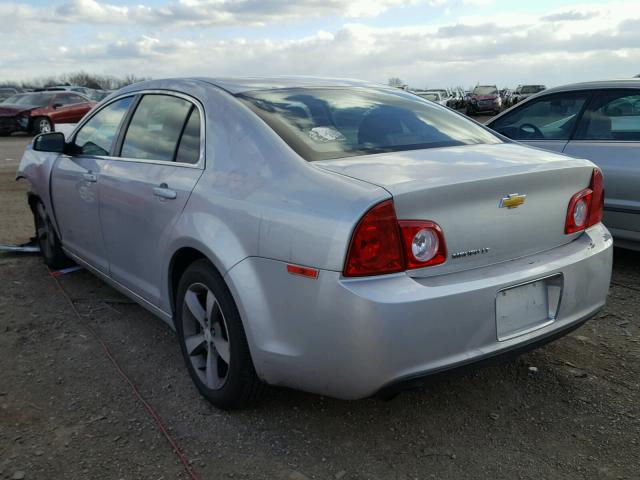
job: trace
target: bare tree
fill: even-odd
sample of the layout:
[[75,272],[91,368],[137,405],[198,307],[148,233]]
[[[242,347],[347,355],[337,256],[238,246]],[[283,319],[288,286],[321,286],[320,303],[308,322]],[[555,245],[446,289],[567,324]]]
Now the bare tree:
[[102,75],[92,74],[82,71],[54,76],[48,76],[14,82],[4,81],[0,80],[0,85],[4,85],[26,89],[43,88],[61,85],[68,85],[81,86],[94,89],[104,89],[111,90],[121,88],[127,85],[149,79],[144,77],[139,77],[133,74],[128,74],[123,77],[118,77],[107,75]]

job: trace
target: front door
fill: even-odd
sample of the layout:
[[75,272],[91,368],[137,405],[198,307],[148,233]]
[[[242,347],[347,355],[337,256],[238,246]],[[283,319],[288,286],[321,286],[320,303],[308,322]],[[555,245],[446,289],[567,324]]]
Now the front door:
[[59,229],[62,242],[65,248],[100,271],[108,272],[108,262],[101,230],[99,204],[102,176],[109,162],[109,156],[120,124],[132,100],[131,96],[110,104],[98,112],[78,131],[73,140],[74,155],[61,155],[54,166],[51,178],[51,191],[53,207]]
[[564,149],[573,131],[577,121],[588,97],[588,93],[576,92],[565,92],[546,95],[525,103],[487,123],[489,127],[510,138],[527,144],[531,146],[561,153]]
[[181,96],[166,94],[146,94],[141,99],[122,138],[120,158],[112,160],[101,176],[101,214],[102,228],[109,260],[110,276],[154,305],[160,306],[161,281],[163,277],[162,266],[166,264],[163,254],[171,237],[173,226],[183,210],[196,183],[201,176],[204,165],[204,157],[201,152],[200,111],[191,101]]
[[611,230],[616,240],[640,241],[640,89],[605,91],[594,97],[584,114],[574,137],[563,150],[565,154],[591,160],[601,168],[604,174],[605,200],[605,213],[603,221]]

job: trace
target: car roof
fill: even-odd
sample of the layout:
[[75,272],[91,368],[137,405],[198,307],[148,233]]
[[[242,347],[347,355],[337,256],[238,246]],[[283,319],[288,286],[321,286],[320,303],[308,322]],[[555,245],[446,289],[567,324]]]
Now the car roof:
[[640,88],[640,79],[632,78],[634,79],[611,80],[583,82],[571,84],[550,88],[544,91],[545,94],[557,92],[580,90],[590,90],[608,88]]
[[240,93],[258,90],[266,90],[292,88],[335,87],[366,87],[383,88],[397,90],[396,88],[372,82],[353,79],[303,76],[275,76],[273,77],[220,77],[172,78],[143,81],[124,87],[121,91],[126,92],[157,88],[161,89],[166,88],[178,89],[182,86],[193,85],[193,82],[203,82],[217,87],[235,95]]
[[306,76],[277,76],[273,77],[244,77],[234,78],[230,77],[216,78],[200,78],[200,80],[213,84],[233,94],[257,90],[264,90],[290,88],[329,87],[359,87],[370,86],[381,87],[382,85],[370,82],[354,79]]

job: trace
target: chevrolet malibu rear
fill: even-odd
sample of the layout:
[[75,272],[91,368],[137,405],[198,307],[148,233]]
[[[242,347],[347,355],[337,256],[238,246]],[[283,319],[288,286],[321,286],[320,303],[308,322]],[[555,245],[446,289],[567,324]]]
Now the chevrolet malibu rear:
[[[251,401],[265,382],[344,399],[394,393],[432,374],[539,346],[581,325],[604,306],[611,275],[612,239],[601,221],[603,200],[602,173],[590,162],[525,147],[505,140],[455,112],[403,91],[358,81],[308,78],[272,79],[191,79],[142,82],[119,91],[89,114],[67,141],[53,133],[38,137],[24,155],[19,174],[32,182],[31,203],[47,264],[54,265],[67,254],[169,323],[176,330],[187,368],[199,392],[218,407],[233,408]],[[97,160],[94,153],[97,144],[105,144]]]
[[[319,170],[336,174],[360,188],[362,183],[378,187],[377,198],[336,209],[333,219],[294,216],[270,223],[259,239],[273,249],[270,254],[249,259],[235,266],[228,276],[252,293],[243,301],[244,315],[250,325],[260,325],[253,336],[256,357],[265,381],[350,400],[394,391],[416,384],[430,374],[539,345],[566,333],[594,315],[605,303],[611,275],[612,240],[601,221],[603,200],[602,174],[592,163],[507,143],[455,113],[401,93],[360,89],[294,89],[242,94],[241,99],[302,157]],[[293,258],[297,261],[285,267],[271,258]]]

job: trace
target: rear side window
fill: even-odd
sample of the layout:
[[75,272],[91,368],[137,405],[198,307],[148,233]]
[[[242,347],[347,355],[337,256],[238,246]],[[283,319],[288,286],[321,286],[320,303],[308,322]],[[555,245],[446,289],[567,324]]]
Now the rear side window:
[[578,116],[586,101],[588,95],[583,93],[567,93],[548,96],[526,103],[498,119],[490,124],[491,128],[510,138],[518,140],[568,140],[570,136]]
[[86,102],[86,100],[78,95],[72,94],[61,94],[56,96],[54,103],[56,103],[64,106],[67,105],[71,105]]
[[75,144],[77,153],[87,155],[94,155],[105,156],[109,155],[116,134],[120,124],[134,97],[127,97],[116,101],[103,108],[88,121],[77,133],[75,139]]
[[176,155],[176,162],[195,164],[198,162],[200,155],[200,116],[197,108],[192,106],[191,111],[179,143]]
[[583,116],[575,139],[586,140],[640,141],[640,91],[623,91],[608,93],[595,97]]
[[[179,142],[193,108],[193,104],[186,100],[173,96],[157,94],[149,94],[144,96],[138,105],[125,135],[120,156],[127,158],[166,161],[173,161],[177,152]],[[188,155],[189,140],[185,139],[184,155]]]

